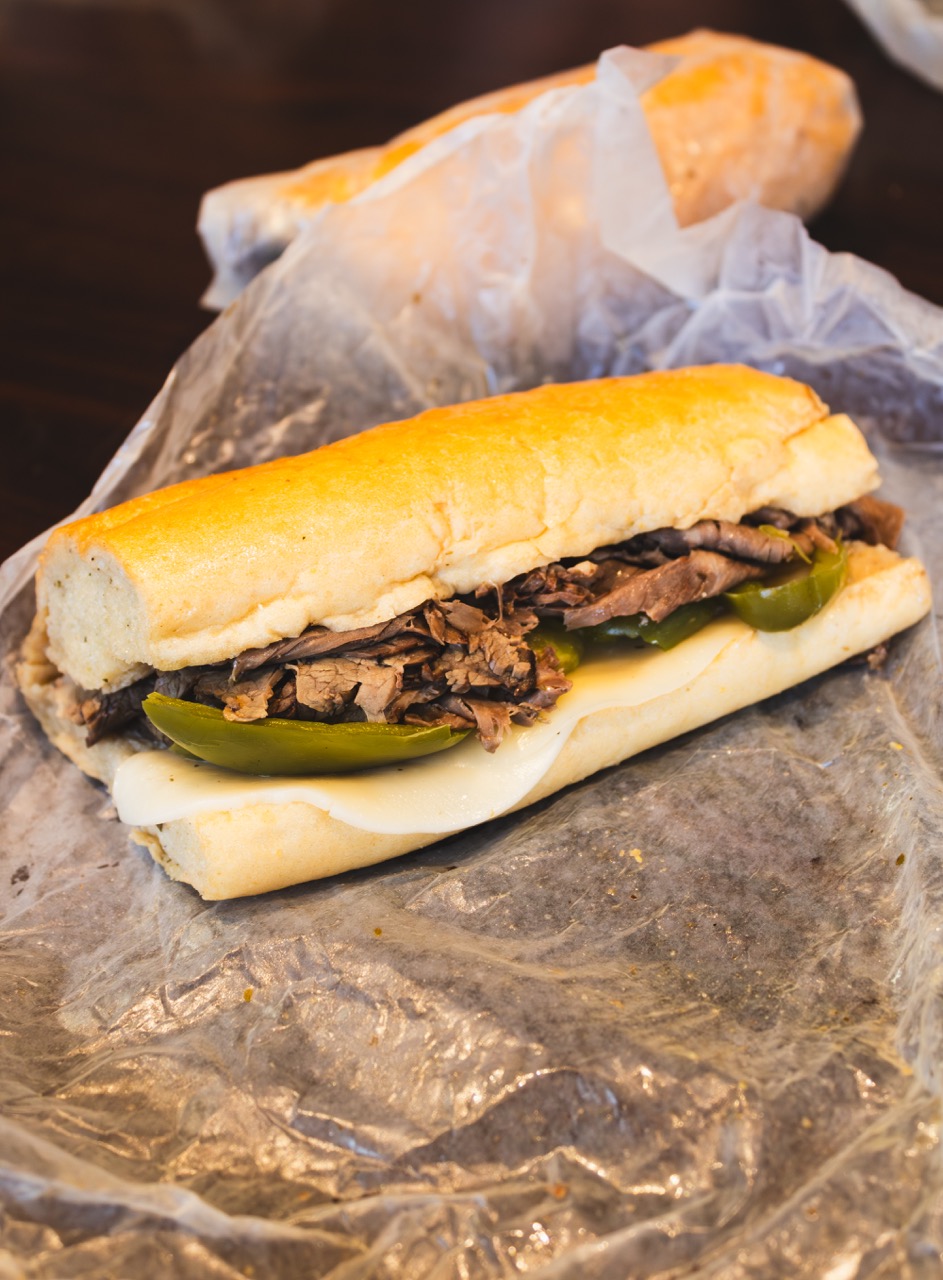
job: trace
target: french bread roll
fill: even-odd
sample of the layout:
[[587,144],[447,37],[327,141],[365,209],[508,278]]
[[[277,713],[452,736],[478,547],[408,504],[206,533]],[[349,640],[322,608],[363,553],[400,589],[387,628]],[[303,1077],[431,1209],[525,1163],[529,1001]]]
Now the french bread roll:
[[430,411],[337,442],[305,455],[277,460],[255,468],[185,482],[54,531],[41,557],[37,606],[47,625],[50,660],[81,687],[113,689],[136,679],[143,671],[217,662],[320,623],[339,632],[394,617],[428,599],[441,599],[664,526],[686,527],[705,517],[738,522],[746,513],[772,503],[806,516],[836,508],[878,485],[878,468],[859,430],[843,415],[831,416],[809,387],[744,367],[718,365],[530,390]]
[[726,615],[667,652],[633,650],[582,664],[572,675],[572,688],[534,725],[514,729],[491,756],[474,740],[410,765],[336,778],[250,778],[156,749],[133,732],[111,734],[89,746],[75,708],[84,690],[120,689],[144,675],[222,663],[315,626],[342,633],[388,621],[431,601],[445,601],[660,530],[730,522],[770,507],[813,518],[855,502],[879,484],[877,465],[858,429],[801,384],[740,366],[718,365],[533,390],[427,412],[297,457],[181,484],[65,526],[50,537],[37,574],[37,615],[17,668],[20,688],[51,741],[85,771],[113,788],[119,812],[170,874],[212,899],[260,892],[388,858],[535,801],[597,770],[781,690],[875,646],[922,617],[929,607],[929,585],[921,565],[881,545],[851,544],[847,582],[821,611],[787,632],[762,633]]
[[[681,226],[698,222],[744,197],[809,219],[828,201],[843,171],[862,123],[853,84],[844,72],[809,55],[733,35],[699,30],[649,46],[649,51],[678,58],[678,66],[643,95],[643,105]],[[323,205],[352,199],[428,144],[469,120],[491,113],[513,114],[547,90],[592,82],[596,65],[588,65],[493,92],[460,104],[399,135],[386,144],[318,160],[298,170],[238,180],[206,193],[197,226],[218,278],[206,301],[222,307],[263,267],[278,256]]]

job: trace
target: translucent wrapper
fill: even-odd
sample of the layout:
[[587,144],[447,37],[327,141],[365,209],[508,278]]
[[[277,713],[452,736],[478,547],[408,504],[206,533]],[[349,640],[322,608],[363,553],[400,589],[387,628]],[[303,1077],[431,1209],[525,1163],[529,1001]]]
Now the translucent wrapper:
[[893,59],[935,88],[943,90],[943,0],[847,0]]
[[[840,178],[862,122],[853,84],[843,72],[800,52],[702,28],[651,47],[661,56],[665,79],[642,102],[671,193],[674,210],[683,225],[698,223],[743,198],[809,218],[827,202]],[[223,308],[312,221],[325,201],[346,199],[376,183],[375,196],[385,195],[387,180],[402,159],[461,125],[476,129],[486,115],[517,110],[537,95],[590,80],[597,70],[590,65],[493,92],[459,104],[399,135],[385,146],[321,158],[297,170],[240,179],[207,192],[201,203],[197,226],[215,275],[202,301],[209,307]],[[629,166],[624,170],[629,188],[641,194],[650,190]],[[616,168],[632,157],[612,153]]]
[[[222,1276],[611,1278],[669,1276],[937,1276],[943,1247],[939,1121],[943,904],[939,649],[934,619],[897,640],[882,670],[850,666],[599,776],[537,806],[381,867],[254,900],[209,905],[166,879],[114,821],[108,797],[48,747],[12,686],[11,656],[29,621],[35,549],[26,548],[3,569],[0,626],[0,870],[4,927],[0,952],[0,1276]],[[600,81],[450,138],[374,196],[326,213],[184,356],[88,501],[98,506],[180,478],[295,451],[436,402],[555,379],[733,357],[802,376],[869,429],[883,460],[887,496],[909,508],[906,544],[943,578],[943,321],[876,268],[816,247],[793,218],[746,207],[679,234],[642,121],[635,90],[659,67],[639,54],[605,59]]]

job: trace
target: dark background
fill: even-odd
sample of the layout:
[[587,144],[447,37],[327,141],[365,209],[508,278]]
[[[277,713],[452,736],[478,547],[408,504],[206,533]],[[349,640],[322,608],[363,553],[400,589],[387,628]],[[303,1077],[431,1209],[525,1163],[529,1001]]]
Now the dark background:
[[852,251],[890,270],[909,288],[943,304],[943,97],[892,64],[841,0],[792,0],[778,4],[733,0],[308,0],[0,0],[0,152],[3,337],[0,347],[0,559],[77,504],[158,389],[174,360],[212,318],[197,303],[210,275],[193,227],[202,191],[235,177],[297,165],[322,155],[376,143],[463,98],[594,59],[603,48],[619,43],[641,44],[700,25],[735,31],[814,53],[848,70],[857,84],[867,123],[850,170],[834,204],[811,228],[830,249]]

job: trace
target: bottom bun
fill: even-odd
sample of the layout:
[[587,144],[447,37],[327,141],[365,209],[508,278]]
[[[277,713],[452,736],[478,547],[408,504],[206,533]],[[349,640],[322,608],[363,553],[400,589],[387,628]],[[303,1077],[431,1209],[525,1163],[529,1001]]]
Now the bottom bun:
[[[207,766],[194,766],[164,751],[137,755],[142,745],[123,738],[86,748],[82,729],[67,720],[61,677],[45,662],[42,636],[34,632],[26,642],[18,676],[24,695],[51,740],[86,772],[113,787],[120,813],[136,823],[132,838],[146,847],[172,878],[189,883],[206,899],[217,900],[257,894],[376,863],[424,846],[475,823],[519,810],[597,771],[795,685],[877,645],[924,617],[930,606],[930,587],[923,566],[883,548],[852,544],[847,585],[821,613],[793,631],[761,634],[733,618],[723,618],[667,654],[630,652],[620,663],[611,705],[600,705],[598,672],[588,662],[584,681],[598,690],[589,700],[580,692],[581,668],[574,674],[574,691],[564,697],[542,727],[515,731],[514,742],[487,759],[474,741],[443,754],[422,773],[423,761],[403,769],[342,780],[241,779]],[[174,775],[159,780],[191,793],[189,805],[169,804],[167,821],[134,819],[134,811],[155,811],[147,783],[148,767]],[[441,797],[443,770],[466,769],[460,790],[477,785],[481,794],[450,812]],[[374,784],[390,792],[390,804],[378,815],[371,803],[358,818],[355,800]],[[507,788],[507,764],[519,760],[520,795]],[[527,759],[531,741],[541,762],[536,776]],[[492,807],[488,770],[496,786],[497,807]],[[404,813],[423,814],[412,831]],[[218,790],[227,791],[225,805],[213,798]],[[200,769],[214,786],[204,787]],[[143,804],[134,804],[143,784]],[[425,777],[431,790],[422,796]]]

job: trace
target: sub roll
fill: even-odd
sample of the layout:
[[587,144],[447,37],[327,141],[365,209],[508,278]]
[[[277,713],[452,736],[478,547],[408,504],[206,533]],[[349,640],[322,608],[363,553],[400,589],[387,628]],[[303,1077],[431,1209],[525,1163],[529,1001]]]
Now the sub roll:
[[[701,221],[741,198],[810,218],[827,202],[841,177],[862,123],[853,83],[843,71],[808,55],[734,35],[698,30],[648,46],[651,52],[679,59],[675,67],[643,95],[642,104],[681,226]],[[326,204],[344,202],[358,196],[428,144],[473,119],[490,114],[513,114],[549,90],[591,83],[597,71],[591,64],[490,93],[457,105],[380,145],[317,160],[298,170],[240,179],[206,193],[197,225],[216,277],[204,302],[222,308],[299,234]]]
[[169,873],[212,899],[257,893],[383,860],[533,802],[591,773],[873,649],[928,612],[929,588],[923,566],[894,552],[903,513],[870,494],[880,481],[876,464],[858,427],[799,383],[739,366],[718,365],[530,390],[426,412],[292,458],[180,484],[62,527],[50,536],[37,575],[37,614],[18,664],[19,687],[51,740],[87,773],[110,785],[121,817]]

